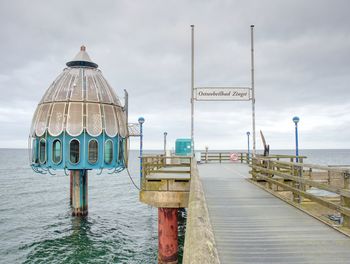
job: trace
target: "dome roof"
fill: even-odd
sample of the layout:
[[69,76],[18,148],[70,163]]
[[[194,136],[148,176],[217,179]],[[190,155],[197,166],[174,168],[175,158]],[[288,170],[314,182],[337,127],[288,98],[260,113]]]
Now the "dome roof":
[[40,137],[47,132],[53,136],[58,136],[64,131],[73,136],[78,136],[86,129],[87,133],[92,136],[98,136],[104,131],[108,136],[113,137],[118,134],[123,137],[127,137],[127,129],[126,118],[119,99],[112,88],[103,76],[100,70],[97,69],[98,65],[92,62],[83,45],[80,51],[73,60],[67,63],[68,68],[64,69],[63,71],[49,87],[42,98],[35,112],[32,123],[31,132],[31,136],[36,136]]

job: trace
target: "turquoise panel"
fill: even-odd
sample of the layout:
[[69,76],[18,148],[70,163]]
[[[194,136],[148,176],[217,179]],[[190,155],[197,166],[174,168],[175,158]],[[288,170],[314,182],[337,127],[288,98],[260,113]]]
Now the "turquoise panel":
[[183,156],[187,156],[191,155],[192,150],[191,147],[191,139],[181,138],[182,139],[177,139],[175,143],[175,155]]
[[[58,136],[54,137],[48,134],[46,134],[39,138],[35,138],[33,141],[33,167],[45,169],[49,168],[51,172],[64,169],[70,170],[83,169],[95,169],[99,170],[104,169],[121,171],[125,168],[124,157],[124,151],[126,151],[124,146],[126,139],[119,136],[113,137],[114,138],[109,137],[104,133],[97,137],[92,137],[84,131],[82,134],[76,137],[72,137],[65,133],[65,132]],[[70,144],[72,140],[77,140],[79,143],[79,161],[76,163],[72,163],[70,159]],[[97,140],[98,143],[97,160],[95,163],[88,161],[89,153],[89,141],[93,139]],[[39,160],[40,154],[39,143],[41,139],[46,139],[46,157],[45,162],[40,163]],[[53,159],[54,149],[54,143],[57,139],[61,142],[61,154],[56,148],[56,160],[59,161],[55,163]],[[107,142],[111,142],[106,145],[104,144]],[[108,145],[108,149],[104,148]],[[62,159],[58,159],[59,155]]]

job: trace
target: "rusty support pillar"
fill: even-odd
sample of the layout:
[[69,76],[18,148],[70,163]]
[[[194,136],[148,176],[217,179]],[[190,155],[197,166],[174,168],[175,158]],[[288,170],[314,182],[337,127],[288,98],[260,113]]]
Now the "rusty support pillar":
[[75,216],[84,216],[88,214],[88,175],[87,170],[73,170],[71,171],[72,183],[72,215]]
[[72,207],[73,192],[73,171],[70,171],[70,204]]
[[178,213],[178,208],[158,208],[158,263],[161,264],[165,263],[168,264],[174,264],[178,263],[178,218],[177,220]]

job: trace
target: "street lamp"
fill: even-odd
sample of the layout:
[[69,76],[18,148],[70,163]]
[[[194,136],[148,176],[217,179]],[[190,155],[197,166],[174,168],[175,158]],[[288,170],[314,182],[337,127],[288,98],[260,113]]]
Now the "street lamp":
[[300,117],[295,116],[294,118],[293,116],[293,121],[295,125],[295,137],[296,153],[296,162],[298,162],[299,161],[298,156],[299,156],[298,143],[298,123],[300,119],[298,118]]
[[142,117],[139,117],[138,122],[140,126],[140,179],[142,179],[142,170],[143,168],[142,163],[143,147],[143,124],[145,121],[146,120]]
[[246,132],[247,136],[248,147],[248,151],[247,158],[248,158],[247,162],[249,165],[250,151],[250,132],[248,131]]
[[164,132],[164,156],[166,156],[166,142],[167,132]]

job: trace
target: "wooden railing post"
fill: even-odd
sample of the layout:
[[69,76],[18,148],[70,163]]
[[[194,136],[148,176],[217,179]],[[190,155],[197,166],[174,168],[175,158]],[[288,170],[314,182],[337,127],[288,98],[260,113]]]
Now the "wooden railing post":
[[332,171],[328,170],[327,177],[327,182],[329,186],[331,183],[331,172]]
[[[301,156],[299,159],[299,163],[301,163],[301,167],[300,165],[298,172],[298,176],[301,178],[299,179],[303,179],[304,175],[304,167],[302,166],[303,160],[303,159]],[[300,185],[301,190],[306,191],[306,186],[302,181],[299,183]],[[299,196],[300,200],[300,202],[302,202],[302,198],[303,197]]]
[[[344,188],[341,192],[341,205],[344,207],[350,208],[350,172],[348,171],[346,172],[345,172],[343,176],[344,178]],[[350,218],[348,215],[342,214],[343,221],[342,224],[345,227],[350,228]]]
[[[273,170],[272,163],[272,161],[270,160],[268,160],[266,165],[267,169],[272,170]],[[268,181],[268,187],[271,191],[272,189],[272,185],[271,181]],[[270,172],[267,173],[268,178],[270,178],[270,180],[273,176],[274,175]]]
[[243,163],[243,153],[241,151],[240,156],[240,162]]
[[221,155],[223,154],[219,153],[219,160],[220,164],[222,162],[221,159]]
[[254,181],[258,180],[256,178],[256,170],[255,166],[257,165],[257,160],[254,156],[252,159],[252,171],[251,176],[252,174],[252,180]]
[[206,150],[205,155],[205,163],[208,163],[208,147],[206,147],[205,150]]
[[143,163],[142,170],[142,176],[140,184],[141,185],[141,189],[144,189],[144,180],[146,176],[145,174],[146,174],[147,158],[143,157],[139,157],[142,159],[142,165]]
[[[291,167],[291,175],[294,176],[298,176],[298,171],[295,165],[293,164]],[[299,203],[299,195],[293,192],[293,201],[297,203]],[[292,186],[296,188],[296,189],[300,189],[299,182],[298,182],[294,180],[293,179]],[[291,159],[292,161],[292,158]]]

